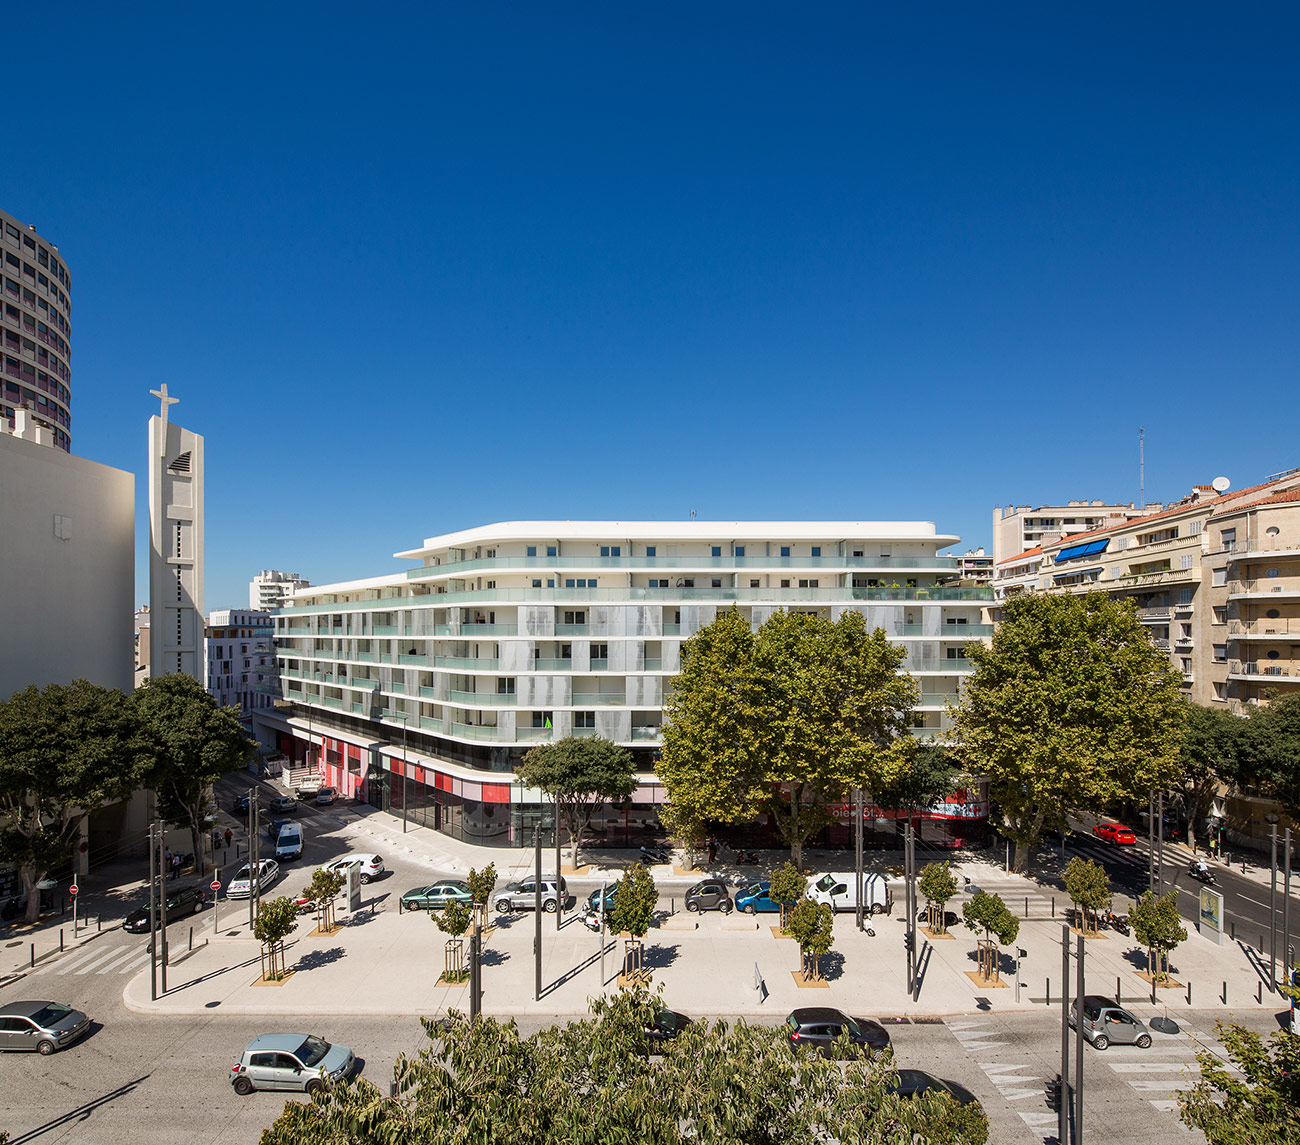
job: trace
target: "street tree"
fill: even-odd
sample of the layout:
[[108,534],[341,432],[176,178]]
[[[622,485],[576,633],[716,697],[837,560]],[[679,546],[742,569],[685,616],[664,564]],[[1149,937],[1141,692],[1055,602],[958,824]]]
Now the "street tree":
[[808,881],[807,877],[792,863],[788,862],[774,870],[770,881],[769,898],[780,905],[780,924],[782,931],[788,928],[790,908],[804,897]]
[[1242,729],[1241,752],[1241,778],[1276,800],[1294,820],[1300,821],[1300,692],[1270,696],[1268,703],[1253,708]]
[[140,736],[131,706],[122,692],[78,680],[69,685],[50,684],[43,690],[30,686],[0,703],[0,862],[17,870],[27,902],[26,921],[33,924],[39,916],[38,882],[71,858],[85,817],[101,806],[130,795],[138,787]]
[[678,840],[683,847],[685,869],[691,870],[695,867],[699,852],[706,838],[706,824],[696,808],[688,804],[669,803],[661,806],[659,813],[660,823],[670,838]]
[[802,864],[802,846],[831,821],[827,805],[855,786],[874,790],[898,783],[910,767],[917,748],[908,728],[918,692],[911,677],[899,671],[906,651],[890,644],[882,630],[867,631],[863,614],[852,609],[836,620],[782,610],[773,613],[755,635],[734,607],[690,639],[683,648],[682,672],[674,681],[668,698],[663,759],[656,767],[671,800],[697,821],[738,822],[765,810],[772,815],[797,867]]
[[980,891],[963,905],[963,921],[968,928],[982,931],[985,937],[979,945],[979,969],[982,976],[989,980],[999,980],[1000,946],[1014,942],[1019,932],[1019,922],[999,895]]
[[1210,1145],[1300,1145],[1300,1037],[1283,1030],[1274,1031],[1267,1041],[1259,1034],[1235,1024],[1217,1022],[1216,1036],[1226,1050],[1227,1060],[1211,1049],[1199,1049],[1196,1055],[1201,1074],[1195,1084],[1177,1094],[1180,1118],[1185,1124],[1202,1132]]
[[1131,605],[1095,592],[1080,596],[1033,593],[1008,599],[991,645],[970,643],[965,652],[976,666],[956,714],[954,732],[960,757],[969,771],[987,775],[990,799],[1001,808],[1008,837],[1015,843],[1015,870],[1027,873],[1032,851],[1047,831],[1064,831],[1070,812],[1098,813],[1124,798],[1144,798],[1151,788],[1163,788],[1175,779],[1186,708],[1180,693],[1181,677],[1151,642]]
[[486,915],[489,902],[497,881],[497,874],[494,862],[481,870],[471,868],[467,878],[474,910],[479,926],[486,927]]
[[141,778],[144,786],[155,792],[158,813],[167,823],[190,829],[196,868],[201,873],[204,869],[204,818],[210,808],[212,785],[226,775],[242,770],[256,755],[256,743],[247,736],[239,723],[238,708],[220,706],[196,679],[180,672],[146,680],[129,698],[140,724],[147,761]]
[[1149,891],[1142,894],[1128,914],[1135,938],[1148,950],[1148,969],[1153,980],[1162,981],[1168,977],[1168,954],[1179,944],[1187,939],[1188,932],[1182,923],[1177,904],[1177,891],[1172,890],[1159,897]]
[[1104,866],[1092,860],[1075,856],[1068,862],[1064,877],[1065,890],[1077,908],[1079,929],[1097,933],[1099,912],[1110,909],[1112,901],[1109,877]]
[[651,873],[643,863],[635,863],[627,869],[619,883],[610,908],[610,923],[612,931],[629,934],[630,940],[625,944],[624,975],[630,975],[640,970],[640,942],[648,930],[657,906],[658,891]]
[[1179,754],[1179,774],[1174,782],[1174,789],[1181,794],[1187,822],[1187,842],[1195,850],[1199,825],[1210,815],[1216,796],[1223,787],[1233,785],[1238,779],[1244,738],[1248,733],[1247,721],[1221,708],[1208,708],[1188,701],[1185,726]]
[[789,913],[786,930],[799,946],[801,954],[801,970],[806,979],[820,980],[820,959],[832,949],[834,915],[831,906],[803,897]]
[[930,929],[936,934],[946,934],[946,903],[957,893],[957,882],[947,861],[929,863],[922,869],[918,885],[921,893],[927,901]]
[[914,1099],[890,1091],[897,1075],[887,1054],[837,1062],[814,1054],[791,1054],[781,1030],[745,1023],[694,1021],[674,1039],[648,1054],[644,1031],[663,1004],[658,997],[640,988],[592,1000],[590,1016],[523,1035],[513,1021],[459,1015],[422,1020],[429,1042],[412,1056],[401,1055],[394,1067],[391,1095],[363,1077],[325,1089],[306,1100],[289,1102],[262,1138],[263,1145],[476,1145],[504,1140],[516,1145],[603,1145],[607,1142],[660,1145],[824,1145],[839,1141],[876,1145],[923,1141],[928,1145],[986,1145],[988,1122],[977,1104],[961,1107],[949,1095],[931,1092]]
[[298,927],[297,908],[292,899],[282,896],[259,904],[253,927],[254,936],[263,944],[264,968],[264,979],[273,981],[278,980],[285,975],[284,940]]
[[346,878],[342,871],[320,868],[315,871],[304,893],[309,900],[315,904],[319,929],[324,933],[333,929],[335,899],[345,884]]
[[465,967],[463,937],[470,926],[473,910],[470,904],[454,900],[449,902],[439,911],[430,911],[429,914],[440,931],[450,936],[446,948],[446,962],[443,979],[449,982],[462,981],[468,972]]
[[908,768],[900,771],[892,781],[884,783],[871,791],[872,801],[879,807],[891,810],[922,810],[932,807],[952,794],[961,781],[962,771],[951,750],[942,744],[932,743],[920,743]]
[[569,736],[554,743],[538,745],[527,752],[517,772],[520,783],[542,790],[554,801],[557,814],[556,832],[562,820],[569,835],[572,865],[576,870],[582,838],[597,807],[604,802],[626,800],[637,787],[633,755],[615,742],[598,737],[577,737]]

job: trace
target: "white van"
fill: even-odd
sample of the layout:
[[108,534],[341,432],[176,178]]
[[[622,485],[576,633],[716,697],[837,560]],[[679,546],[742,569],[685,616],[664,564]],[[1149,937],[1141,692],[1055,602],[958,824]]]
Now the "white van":
[[[805,895],[814,902],[827,904],[835,911],[856,909],[857,901],[854,891],[855,873],[830,872],[810,883]],[[864,872],[862,886],[862,903],[864,910],[876,914],[888,912],[893,904],[884,875]]]
[[302,854],[303,844],[302,828],[296,823],[286,823],[281,828],[275,843],[275,860],[282,861],[300,858]]

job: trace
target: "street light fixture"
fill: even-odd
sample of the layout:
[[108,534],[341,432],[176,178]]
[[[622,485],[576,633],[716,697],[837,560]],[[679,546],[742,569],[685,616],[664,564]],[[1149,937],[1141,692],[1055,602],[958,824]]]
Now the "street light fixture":
[[1276,941],[1277,937],[1276,918],[1277,872],[1277,824],[1280,816],[1270,811],[1265,817],[1270,826],[1271,858],[1270,903],[1270,971],[1269,980],[1270,992],[1276,992]]

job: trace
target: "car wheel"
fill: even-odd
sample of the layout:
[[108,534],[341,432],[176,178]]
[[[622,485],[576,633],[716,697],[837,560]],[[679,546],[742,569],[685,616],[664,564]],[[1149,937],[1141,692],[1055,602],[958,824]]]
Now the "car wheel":
[[693,900],[686,903],[686,911],[694,913],[699,911],[699,903]]
[[724,915],[732,913],[733,908],[733,904],[730,899],[723,899],[719,905],[720,910]]
[[37,1048],[38,1052],[44,1056],[48,1056],[56,1052],[57,1047],[54,1042],[47,1040],[43,1040],[38,1043]]
[[317,1078],[312,1078],[306,1082],[304,1089],[306,1094],[310,1096],[320,1091],[323,1087],[321,1080]]
[[876,903],[870,907],[870,912],[872,915],[885,913],[885,908],[884,904]]
[[753,915],[756,913],[756,908],[752,903],[747,905],[744,909],[746,914]]
[[543,910],[548,913],[556,913],[558,903],[553,899],[548,899],[543,904]]
[[203,906],[203,900],[197,900],[194,904],[192,913],[198,914],[202,910]]
[[360,882],[363,884],[369,884],[372,880],[372,876],[368,874],[360,874]]
[[244,1076],[239,1076],[234,1080],[233,1085],[234,1091],[241,1096],[247,1096],[253,1092],[254,1087],[250,1079]]
[[512,910],[512,904],[507,900],[498,900],[495,906],[497,911],[502,914],[509,914]]
[[1095,1035],[1092,1041],[1094,1048],[1100,1051],[1106,1050],[1110,1044],[1107,1036],[1103,1035]]
[[1152,1040],[1150,1036],[1146,1034],[1142,1034],[1136,1041],[1136,1046],[1141,1049],[1147,1049],[1152,1045]]

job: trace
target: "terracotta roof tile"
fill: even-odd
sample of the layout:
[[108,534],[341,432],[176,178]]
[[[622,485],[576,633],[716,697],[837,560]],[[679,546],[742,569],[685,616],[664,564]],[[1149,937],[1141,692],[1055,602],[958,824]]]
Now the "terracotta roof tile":
[[1031,556],[1041,554],[1043,550],[1042,546],[1040,545],[1026,551],[1011,557],[1005,558],[999,562],[999,566],[1005,565],[1019,561]]

